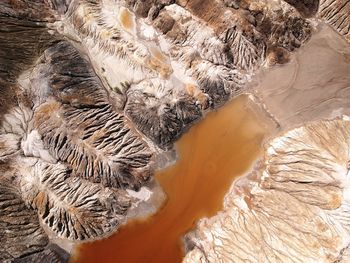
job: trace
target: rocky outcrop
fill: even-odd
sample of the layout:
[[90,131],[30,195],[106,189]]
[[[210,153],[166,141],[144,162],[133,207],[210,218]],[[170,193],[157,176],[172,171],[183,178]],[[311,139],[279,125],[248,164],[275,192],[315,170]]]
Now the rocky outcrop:
[[36,108],[33,118],[33,129],[37,131],[41,137],[45,146],[53,157],[57,160],[68,163],[76,176],[110,187],[137,189],[149,178],[151,171],[150,164],[152,157],[152,152],[145,141],[127,124],[122,114],[117,112],[109,101],[108,93],[103,87],[100,81],[88,64],[70,44],[61,42],[46,51],[45,56],[48,66],[42,66],[39,78],[43,79],[47,76],[48,90],[55,101],[47,101]]
[[[0,26],[1,30],[0,37],[0,86],[1,90],[0,103],[0,112],[1,110],[0,122],[5,114],[11,108],[15,106],[17,101],[24,98],[20,91],[16,81],[21,72],[33,64],[34,62],[50,43],[55,41],[55,36],[50,36],[45,25],[45,22],[40,20],[46,20],[45,11],[36,12],[31,9],[38,8],[39,2],[33,3],[30,9],[27,3],[19,2],[18,5],[11,4],[11,1],[3,1],[0,6]],[[45,17],[34,17],[39,13]],[[23,10],[24,5],[27,5],[27,9]],[[24,18],[28,15],[28,19]]]
[[69,254],[64,250],[58,246],[54,244],[49,244],[43,251],[33,254],[25,256],[24,257],[15,259],[13,262],[18,263],[34,263],[43,262],[58,263],[67,262],[69,259]]
[[[277,4],[273,1],[242,3],[236,10],[231,4],[221,1],[118,1],[103,0],[94,2],[74,1],[58,28],[62,34],[80,41],[84,48],[89,50],[88,55],[93,61],[94,68],[110,88],[126,98],[125,111],[140,131],[161,148],[168,148],[195,121],[202,115],[196,107],[205,110],[218,107],[231,98],[244,92],[244,85],[251,74],[267,59],[271,64],[288,62],[288,53],[294,50],[309,39],[311,32],[311,26],[296,10],[286,3]],[[152,98],[152,116],[139,114],[136,109],[144,109],[145,100],[134,99],[138,97]],[[178,111],[178,104],[169,102],[164,96],[174,96],[181,104],[183,109],[187,111],[186,117],[172,113]],[[125,66],[125,70],[121,71],[117,65]],[[168,130],[163,123],[171,124]],[[161,109],[155,114],[154,107]],[[149,125],[154,128],[150,131]],[[222,13],[223,17],[216,14]]]
[[69,176],[69,172],[65,166],[60,164],[51,165],[37,161],[30,169],[22,172],[21,189],[24,198],[31,208],[37,210],[39,215],[44,223],[58,236],[74,240],[83,240],[101,237],[111,232],[123,218],[130,203],[125,193],[119,193],[108,188]]
[[293,6],[305,17],[311,17],[315,15],[317,13],[319,5],[319,1],[317,0],[286,0],[286,2]]
[[[2,181],[0,187],[1,190],[0,195],[0,205],[1,209],[0,220],[0,235],[3,244],[0,249],[0,258],[2,262],[8,260],[16,258],[43,250],[48,243],[48,238],[39,223],[38,217],[34,211],[27,208],[21,196],[21,194],[12,184],[12,182],[4,182],[4,175],[1,176]],[[2,166],[2,170],[10,168]]]
[[348,167],[349,155],[350,121],[338,119],[330,121],[317,121],[284,133],[269,142],[265,149],[265,156],[260,168],[252,173],[249,180],[244,187],[234,186],[226,196],[224,210],[215,217],[201,220],[196,231],[188,236],[188,243],[193,248],[187,255],[184,262],[341,262],[346,253],[349,243],[349,218],[348,213],[349,203],[348,194],[349,188]]
[[[194,98],[187,94],[172,94],[167,92],[162,95],[160,91],[156,94],[152,93],[148,93],[141,89],[137,90],[134,90],[128,93],[128,100],[125,109],[126,114],[131,118],[139,130],[158,145],[165,149],[171,147],[172,142],[180,137],[189,125],[202,117],[202,112],[200,107]],[[144,84],[152,87],[152,84],[146,83]]]
[[[1,262],[68,262],[69,254],[49,241],[59,239],[79,241],[95,239],[109,235],[125,220],[127,212],[135,198],[122,189],[137,190],[148,181],[152,172],[151,166],[153,153],[148,144],[138,133],[118,109],[119,105],[104,87],[101,81],[94,71],[87,56],[80,52],[71,44],[51,34],[45,19],[41,22],[29,20],[5,15],[3,25],[2,60],[1,81],[4,85],[2,92],[3,110],[1,117],[0,140],[1,187],[0,236],[4,244],[1,250]],[[55,6],[64,13],[60,2]]]

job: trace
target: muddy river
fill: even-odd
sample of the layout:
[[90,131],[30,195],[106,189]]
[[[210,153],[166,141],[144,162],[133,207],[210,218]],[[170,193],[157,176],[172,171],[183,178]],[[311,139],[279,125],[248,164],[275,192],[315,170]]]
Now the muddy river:
[[176,144],[176,148],[179,158],[175,164],[157,173],[156,178],[166,193],[168,198],[158,213],[145,220],[131,222],[120,228],[119,232],[107,239],[91,243],[85,244],[78,249],[79,256],[74,261],[78,263],[94,263],[98,262],[111,263],[138,263],[159,262],[176,263],[181,261],[184,254],[182,238],[184,234],[192,229],[200,218],[213,216],[216,212],[222,209],[223,198],[235,179],[251,168],[252,164],[260,154],[262,142],[269,129],[259,118],[247,96],[241,96],[214,112],[209,113],[203,120],[191,128]]

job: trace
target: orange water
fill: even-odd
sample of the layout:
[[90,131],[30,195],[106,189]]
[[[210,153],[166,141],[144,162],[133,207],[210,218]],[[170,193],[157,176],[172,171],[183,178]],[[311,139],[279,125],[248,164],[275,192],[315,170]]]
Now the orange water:
[[190,129],[176,144],[176,148],[179,154],[179,159],[176,164],[156,174],[156,178],[168,196],[168,200],[162,209],[155,215],[143,221],[134,221],[121,228],[118,233],[107,239],[84,245],[79,248],[79,256],[76,262],[87,263],[91,262],[116,263],[174,263],[181,262],[183,255],[181,237],[195,226],[196,221],[203,217],[213,216],[216,212],[222,208],[223,198],[235,178],[249,169],[261,150],[261,143],[267,131],[250,109],[246,108],[247,98],[243,96],[236,99],[216,112],[209,113],[202,121]]

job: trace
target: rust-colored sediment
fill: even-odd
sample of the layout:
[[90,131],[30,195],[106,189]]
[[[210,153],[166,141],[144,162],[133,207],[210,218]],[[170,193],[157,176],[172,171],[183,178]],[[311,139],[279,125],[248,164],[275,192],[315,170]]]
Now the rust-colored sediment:
[[124,8],[122,8],[119,15],[119,19],[121,23],[125,30],[129,31],[133,31],[134,27],[135,27],[134,23],[134,19],[133,15],[128,9]]
[[176,164],[156,174],[156,178],[159,182],[168,196],[168,201],[158,213],[145,221],[134,221],[121,228],[119,232],[108,239],[82,245],[79,249],[79,256],[74,262],[79,263],[94,263],[98,262],[111,263],[155,263],[159,262],[164,263],[181,262],[183,255],[181,238],[186,232],[195,227],[195,223],[201,218],[213,216],[218,210],[222,209],[223,198],[235,178],[249,169],[260,153],[262,140],[267,135],[267,130],[251,109],[246,107],[248,100],[246,96],[241,96],[217,111],[208,114],[203,121],[191,128],[176,144],[176,148],[179,154],[179,159]]

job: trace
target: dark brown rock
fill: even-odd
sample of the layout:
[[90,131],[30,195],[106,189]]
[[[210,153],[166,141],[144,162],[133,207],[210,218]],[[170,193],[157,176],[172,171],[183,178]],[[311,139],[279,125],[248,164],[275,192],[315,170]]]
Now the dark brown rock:
[[[0,261],[3,262],[8,260],[11,261],[11,260],[42,251],[48,243],[48,238],[41,227],[39,221],[38,217],[35,211],[27,207],[22,199],[20,191],[13,186],[13,182],[7,180],[1,174],[0,179],[0,239],[2,243],[0,247]],[[11,172],[7,168],[6,172]]]
[[68,263],[69,261],[70,255],[64,250],[58,246],[54,244],[50,243],[43,251],[34,254],[28,255],[22,258],[18,258],[13,260],[13,263]]
[[201,118],[202,114],[199,105],[197,105],[194,99],[189,96],[184,95],[184,96],[176,99],[176,102],[172,102],[170,98],[165,97],[161,99],[156,98],[156,97],[138,90],[130,90],[128,93],[128,101],[125,108],[126,113],[136,125],[138,129],[159,146],[164,149],[169,149],[176,140],[189,128],[192,123]]
[[91,66],[89,61],[80,54],[72,45],[67,42],[60,42],[45,51],[46,65],[47,70],[44,74],[43,78],[48,78],[48,82],[53,94],[60,102],[71,105],[75,107],[85,107],[102,106],[108,104],[108,97],[107,92],[102,86],[102,84]]
[[57,236],[73,240],[87,240],[107,235],[114,231],[120,223],[130,205],[130,200],[122,194],[98,184],[94,184],[76,177],[70,177],[70,170],[59,164],[53,165],[38,161],[32,169],[31,176],[35,178],[34,180],[27,175],[21,180],[21,190],[28,203],[37,211],[41,218],[43,223],[54,232]]
[[106,186],[120,188],[139,189],[142,184],[148,180],[151,173],[150,165],[152,154],[146,143],[139,138],[125,123],[122,115],[115,113],[109,105],[101,107],[95,107],[75,108],[68,105],[62,105],[56,102],[42,104],[34,114],[34,126],[42,136],[44,143],[54,157],[61,161],[69,164],[72,168],[76,176],[83,178],[96,183],[101,183]]
[[305,17],[311,17],[315,15],[316,15],[319,5],[319,0],[286,0],[286,2],[293,6]]
[[175,20],[165,12],[161,12],[154,22],[154,26],[161,32],[164,34],[168,33],[173,27],[175,23]]

